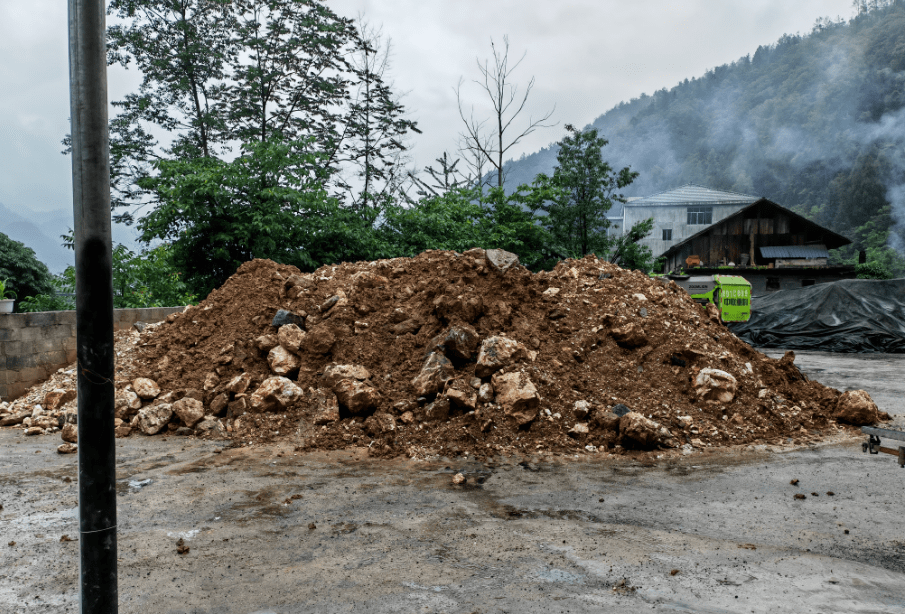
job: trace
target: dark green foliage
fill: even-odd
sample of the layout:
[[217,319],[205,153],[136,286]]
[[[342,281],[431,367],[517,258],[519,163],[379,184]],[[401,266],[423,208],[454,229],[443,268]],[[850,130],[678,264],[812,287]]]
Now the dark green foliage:
[[877,279],[882,280],[895,278],[893,274],[884,264],[877,262],[869,262],[865,263],[859,264],[855,267],[858,279]]
[[0,233],[0,279],[5,281],[6,291],[14,292],[19,302],[26,297],[36,294],[53,292],[52,276],[46,265],[38,260],[33,250],[22,243],[10,239],[7,235]]

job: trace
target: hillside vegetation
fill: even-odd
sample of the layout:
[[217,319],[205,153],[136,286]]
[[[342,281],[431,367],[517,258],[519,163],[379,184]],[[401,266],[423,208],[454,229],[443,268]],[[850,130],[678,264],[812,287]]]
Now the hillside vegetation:
[[[863,1],[856,16],[847,21],[819,20],[808,35],[785,35],[772,45],[762,47],[731,64],[716,67],[702,76],[619,105],[592,122],[610,142],[605,157],[640,172],[640,177],[625,191],[626,195],[647,195],[688,183],[765,196],[855,240],[855,244],[837,257],[850,258],[856,250],[867,249],[871,260],[882,261],[902,274],[905,242],[905,1]],[[556,145],[508,164],[507,185],[529,182],[538,172],[549,172],[555,163]]]

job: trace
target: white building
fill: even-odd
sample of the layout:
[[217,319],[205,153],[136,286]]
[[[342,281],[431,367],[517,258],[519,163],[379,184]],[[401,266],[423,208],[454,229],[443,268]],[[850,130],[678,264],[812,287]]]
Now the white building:
[[654,225],[652,233],[639,243],[650,247],[655,257],[660,256],[672,246],[681,242],[709,226],[758,201],[760,197],[732,192],[716,190],[692,184],[688,184],[678,188],[645,197],[629,199],[620,211],[616,210],[618,203],[608,212],[613,234],[622,234],[637,223],[653,217]]

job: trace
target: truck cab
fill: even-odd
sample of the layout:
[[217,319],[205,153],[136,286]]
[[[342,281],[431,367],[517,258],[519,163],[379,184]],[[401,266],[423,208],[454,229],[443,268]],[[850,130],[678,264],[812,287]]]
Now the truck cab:
[[751,293],[751,283],[739,276],[718,274],[709,276],[672,275],[667,276],[686,290],[695,301],[703,305],[713,304],[718,308],[722,322],[747,322],[750,317]]

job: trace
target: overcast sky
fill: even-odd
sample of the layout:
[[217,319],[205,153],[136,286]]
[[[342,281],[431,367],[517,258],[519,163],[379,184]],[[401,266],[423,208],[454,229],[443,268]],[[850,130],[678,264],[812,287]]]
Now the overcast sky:
[[[445,150],[454,151],[460,127],[453,88],[462,76],[467,80],[478,77],[475,59],[490,56],[490,40],[509,36],[512,56],[528,54],[513,78],[524,86],[533,75],[537,81],[527,111],[539,115],[554,107],[557,127],[537,131],[512,152],[514,158],[560,139],[564,122],[584,126],[621,101],[667,87],[755,51],[758,45],[772,43],[784,33],[809,32],[817,17],[851,17],[851,0],[638,0],[634,2],[590,0],[454,0],[334,0],[328,3],[337,13],[355,18],[360,12],[369,23],[380,26],[393,43],[392,74],[397,90],[407,93],[403,100],[424,134],[414,136],[412,156],[420,169]],[[0,0],[0,202],[17,209],[45,210],[71,207],[70,158],[60,155],[62,136],[68,132],[69,110],[66,0]],[[112,101],[133,90],[139,79],[134,71],[110,70],[108,95]],[[467,83],[464,92],[480,117],[483,109],[479,90]]]

